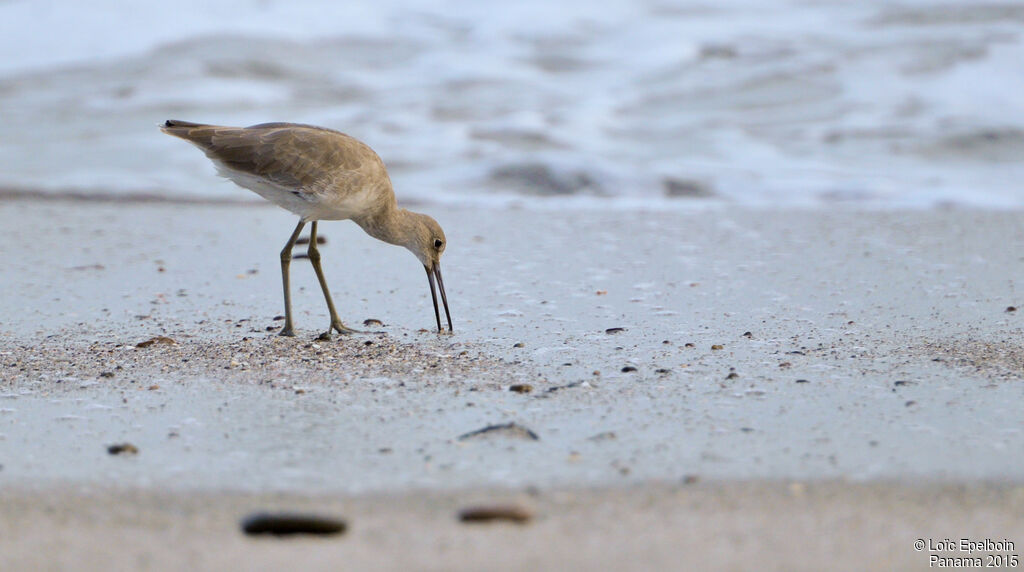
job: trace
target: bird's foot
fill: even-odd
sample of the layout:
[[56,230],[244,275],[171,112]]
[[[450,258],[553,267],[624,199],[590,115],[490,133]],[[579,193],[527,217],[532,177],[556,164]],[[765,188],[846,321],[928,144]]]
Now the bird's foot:
[[357,333],[366,333],[362,331],[350,328],[349,328],[343,324],[340,320],[335,320],[337,321],[332,321],[329,331],[333,330],[345,335]]
[[296,336],[291,325],[287,325],[282,328],[278,334],[279,336],[290,337]]
[[359,334],[368,333],[363,331],[350,328],[346,326],[339,320],[334,320],[331,324],[328,330],[320,335],[317,339],[326,341],[332,338],[331,334],[335,331],[343,335]]

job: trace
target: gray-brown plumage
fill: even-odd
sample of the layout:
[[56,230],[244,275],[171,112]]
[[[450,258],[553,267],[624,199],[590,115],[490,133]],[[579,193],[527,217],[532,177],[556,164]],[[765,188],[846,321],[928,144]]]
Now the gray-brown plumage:
[[338,131],[307,125],[287,123],[268,123],[245,127],[231,127],[200,124],[169,119],[161,128],[163,132],[183,139],[199,147],[216,166],[220,174],[299,216],[300,220],[281,254],[285,309],[285,323],[280,335],[294,336],[290,298],[289,271],[292,249],[305,223],[312,222],[308,252],[329,309],[331,324],[323,336],[328,338],[331,332],[350,333],[355,331],[345,326],[338,317],[325,280],[316,243],[317,221],[350,219],[375,238],[407,248],[421,261],[428,276],[438,329],[442,330],[434,282],[436,277],[450,332],[452,325],[439,260],[447,244],[443,230],[433,218],[398,207],[389,177],[381,159],[368,145]]

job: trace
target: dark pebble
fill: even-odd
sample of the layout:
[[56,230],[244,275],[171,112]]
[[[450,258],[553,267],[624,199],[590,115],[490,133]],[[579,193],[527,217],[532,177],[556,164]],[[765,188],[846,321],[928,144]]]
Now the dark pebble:
[[[577,381],[561,386],[549,387],[546,391],[550,393],[558,391],[564,389],[573,388],[582,386],[582,382]],[[601,373],[595,370],[594,375],[598,375]]]
[[99,374],[99,377],[104,378],[112,378],[116,375],[113,372],[109,371],[104,371]]
[[509,388],[510,391],[518,393],[529,393],[533,391],[533,386],[530,384],[512,384]]
[[368,327],[373,326],[379,326],[383,327],[384,323],[380,320],[375,318],[369,318],[363,321],[363,325]]
[[620,333],[625,331],[625,327],[612,327],[605,330],[606,334],[615,334]]
[[684,346],[686,348],[694,348],[696,344],[692,343],[685,343]]
[[715,344],[711,346],[711,350],[720,350],[724,349],[724,346],[720,344]]
[[898,380],[894,382],[894,386],[902,386],[910,384],[910,382],[905,380]]
[[[309,244],[310,240],[308,236],[302,236],[295,241],[295,245],[304,245]],[[327,243],[326,236],[318,235],[316,239],[316,245],[322,245]]]
[[620,370],[624,373],[632,372],[636,372],[637,368],[633,366],[625,366]]
[[533,516],[531,512],[523,507],[512,505],[493,505],[491,506],[476,506],[463,509],[458,512],[458,517],[461,522],[466,523],[481,523],[499,521],[514,522],[512,523],[523,524],[529,521]]
[[347,529],[347,522],[343,520],[334,518],[308,514],[286,513],[255,513],[243,519],[241,523],[242,530],[249,535],[271,535],[278,536],[304,534],[315,535],[334,535],[344,533]]
[[520,348],[524,347],[524,343],[520,342],[518,342],[513,345],[514,348]]
[[797,378],[796,383],[809,383],[809,380],[805,379],[798,379]]
[[655,373],[662,374],[667,374],[671,372],[671,370],[666,368],[660,368],[655,370]]
[[599,441],[615,440],[617,437],[615,433],[611,431],[605,431],[587,438],[590,441],[598,442]]
[[739,375],[735,372],[730,372],[726,377],[726,379],[735,379],[739,377]]
[[1009,306],[1006,308],[1006,312],[1013,312],[1017,311],[1017,308],[1014,306]]
[[742,335],[749,338],[752,337],[752,333],[751,331],[747,331],[742,334]]
[[116,444],[108,446],[107,449],[108,454],[113,455],[134,455],[139,453],[139,449],[131,443],[123,443],[121,444]]

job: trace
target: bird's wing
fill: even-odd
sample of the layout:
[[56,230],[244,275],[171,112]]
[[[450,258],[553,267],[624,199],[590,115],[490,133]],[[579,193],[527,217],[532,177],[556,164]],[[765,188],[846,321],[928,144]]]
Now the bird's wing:
[[366,145],[351,137],[336,131],[307,125],[284,123],[266,123],[243,128],[195,124],[178,121],[168,121],[163,131],[189,141],[204,150],[208,157],[221,167],[246,175],[256,177],[292,191],[306,193],[320,193],[326,186],[344,179],[359,178],[382,163],[377,155]]

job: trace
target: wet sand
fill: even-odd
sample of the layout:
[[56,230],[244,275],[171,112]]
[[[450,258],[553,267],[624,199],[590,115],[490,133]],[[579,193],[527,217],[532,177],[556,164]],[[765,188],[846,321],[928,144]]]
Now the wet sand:
[[[51,489],[43,491],[9,490],[0,491],[0,532],[5,540],[0,560],[4,570],[72,569],[77,570],[280,570],[298,566],[305,570],[692,570],[929,570],[929,555],[958,556],[959,552],[914,550],[915,539],[1014,540],[1018,555],[1024,528],[1019,517],[1024,507],[1024,488],[1007,486],[824,482],[816,483],[728,482],[601,488],[578,487],[534,492],[464,490],[459,492],[409,491],[387,495],[357,495],[240,494],[231,492],[177,494],[159,490]],[[318,537],[256,537],[242,535],[239,522],[246,514],[268,510],[300,511],[345,518],[350,526],[343,535]],[[456,516],[462,507],[495,502],[512,503],[530,510],[534,517],[527,523],[460,524]]]
[[[277,254],[294,222],[289,215],[265,206],[10,200],[2,202],[0,330],[0,476],[4,521],[19,541],[3,555],[18,567],[60,567],[61,557],[100,570],[104,558],[155,568],[219,568],[218,552],[259,555],[259,566],[295,561],[298,546],[312,566],[474,568],[502,553],[511,568],[620,562],[622,568],[673,568],[682,554],[699,554],[710,567],[744,569],[750,558],[778,557],[780,569],[842,567],[853,559],[882,559],[882,568],[928,567],[912,539],[984,535],[1024,541],[1019,522],[1024,362],[1023,300],[1014,283],[1024,262],[1024,213],[963,210],[896,211],[739,209],[718,205],[674,213],[424,208],[446,227],[450,246],[443,263],[457,333],[437,336],[424,272],[406,251],[373,241],[350,223],[324,223],[324,267],[342,318],[352,327],[377,318],[383,333],[315,341],[328,319],[313,274],[300,260],[292,265],[297,338],[277,338],[281,302]],[[336,508],[354,527],[341,540],[253,541],[240,536],[236,522],[254,505]],[[454,521],[454,510],[469,498],[513,497],[535,508],[537,518],[525,526],[470,529]],[[472,440],[459,437],[486,426],[513,422],[535,433],[499,432]],[[96,539],[105,530],[130,539],[107,551]],[[107,446],[128,442],[139,454],[109,456]],[[375,560],[388,547],[408,548],[393,561]],[[157,336],[174,340],[137,348]]]

